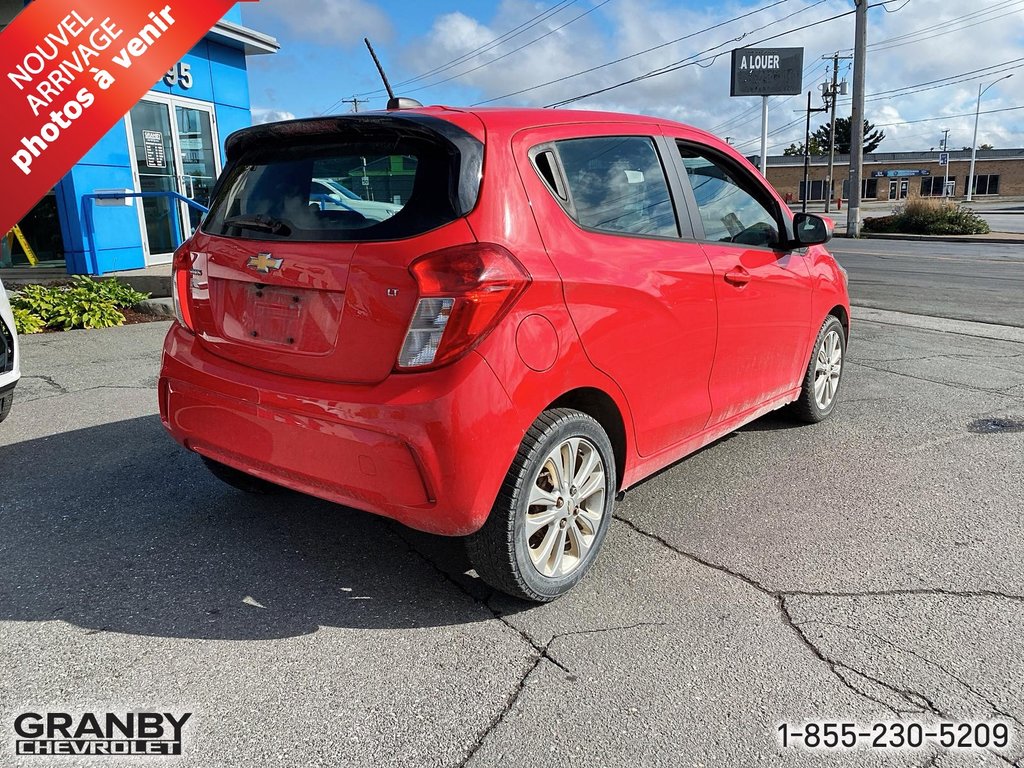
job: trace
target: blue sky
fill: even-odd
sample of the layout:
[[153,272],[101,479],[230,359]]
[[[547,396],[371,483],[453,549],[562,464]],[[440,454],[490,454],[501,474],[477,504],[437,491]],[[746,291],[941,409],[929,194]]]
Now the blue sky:
[[[373,0],[265,0],[242,6],[246,24],[279,38],[281,53],[249,60],[254,118],[263,120],[351,111],[350,98],[369,99],[360,109],[383,108],[382,87],[361,39],[366,35],[374,43],[396,91],[428,103],[469,105],[528,88],[524,93],[497,100],[496,104],[542,106],[579,95],[696,56],[701,62],[574,103],[574,107],[658,114],[728,135],[745,151],[756,152],[759,129],[758,99],[729,99],[729,49],[817,21],[824,23],[768,43],[805,48],[805,91],[825,79],[829,66],[820,56],[853,46],[853,16],[823,21],[853,9],[852,0],[779,0],[708,2],[698,0],[464,0],[460,2],[377,2]],[[942,0],[895,0],[870,12],[867,116],[887,133],[882,152],[936,147],[943,128],[950,128],[950,147],[970,145],[977,89],[1011,73],[1015,76],[987,90],[982,110],[1011,110],[982,117],[978,143],[989,142],[999,147],[1024,147],[1024,108],[1024,71],[1024,0],[986,0],[957,4]],[[772,99],[770,146],[778,154],[792,141],[802,140],[802,96]],[[627,56],[627,60],[579,75],[582,71]],[[558,78],[567,78],[553,85],[534,87]],[[635,53],[657,46],[657,50],[636,57]],[[850,78],[847,62],[840,75]],[[840,101],[840,114],[850,106]]]

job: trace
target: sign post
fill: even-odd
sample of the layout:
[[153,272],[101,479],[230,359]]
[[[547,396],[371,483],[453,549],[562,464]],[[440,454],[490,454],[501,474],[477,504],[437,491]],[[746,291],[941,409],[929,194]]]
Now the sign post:
[[939,154],[939,165],[945,168],[943,191],[943,196],[945,197],[949,196],[949,181],[948,177],[949,153],[944,151]]
[[802,91],[803,48],[747,48],[732,50],[731,96],[762,96],[760,167],[763,176],[767,176],[768,97],[776,95],[796,95]]

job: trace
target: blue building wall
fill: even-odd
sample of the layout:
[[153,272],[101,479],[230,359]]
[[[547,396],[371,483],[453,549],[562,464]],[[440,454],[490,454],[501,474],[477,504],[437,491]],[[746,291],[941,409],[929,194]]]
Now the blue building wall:
[[[71,170],[57,186],[56,191],[68,272],[72,274],[97,274],[145,267],[145,260],[138,211],[142,201],[136,198],[131,207],[96,206],[94,210],[96,263],[92,263],[84,216],[82,196],[100,189],[134,189],[126,121],[122,120]],[[179,96],[213,104],[222,158],[224,141],[230,133],[251,124],[250,101],[245,55],[242,51],[204,39],[180,61],[191,66],[193,85],[187,90],[180,85],[168,86],[161,80],[150,90],[155,93]],[[241,24],[241,11],[235,7],[224,19]]]

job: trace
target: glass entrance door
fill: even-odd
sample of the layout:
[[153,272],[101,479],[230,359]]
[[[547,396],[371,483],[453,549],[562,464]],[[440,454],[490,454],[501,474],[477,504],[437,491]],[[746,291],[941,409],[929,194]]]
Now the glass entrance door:
[[[208,207],[214,182],[219,171],[216,130],[212,107],[171,98],[150,96],[134,106],[130,114],[138,192],[175,192]],[[189,236],[199,224],[202,214],[187,204],[168,197],[143,198],[140,208],[147,265],[169,262],[176,244]]]
[[[176,179],[175,156],[169,113],[166,104],[143,101],[131,108],[131,118],[139,192],[156,192],[177,191]],[[147,255],[151,256],[172,253],[174,249],[174,224],[170,198],[142,198],[141,205],[144,221],[144,242],[147,246]]]
[[[205,109],[174,105],[179,149],[178,156],[181,162],[178,184],[179,193],[208,208],[211,200],[211,194],[217,175],[216,155],[214,147],[211,113]],[[182,221],[188,224],[189,234],[199,225],[202,215],[199,210],[182,203]]]

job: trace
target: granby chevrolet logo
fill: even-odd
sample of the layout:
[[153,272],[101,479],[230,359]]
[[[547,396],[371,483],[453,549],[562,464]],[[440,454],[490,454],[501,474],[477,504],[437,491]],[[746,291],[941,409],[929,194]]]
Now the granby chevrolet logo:
[[162,756],[182,755],[182,728],[192,715],[187,712],[179,716],[165,712],[138,712],[73,715],[61,712],[44,713],[27,712],[18,716],[14,722],[16,754],[28,756]]
[[259,253],[258,255],[250,257],[246,266],[262,274],[267,274],[272,270],[279,270],[283,263],[283,259],[275,258],[269,253]]

